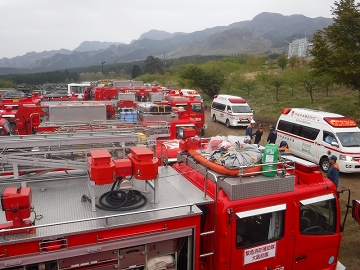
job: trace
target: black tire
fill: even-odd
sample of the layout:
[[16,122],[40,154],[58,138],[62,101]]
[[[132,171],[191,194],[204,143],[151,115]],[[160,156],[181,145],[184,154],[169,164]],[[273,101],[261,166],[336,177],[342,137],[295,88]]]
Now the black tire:
[[205,134],[205,129],[203,128],[201,128],[201,136],[203,137]]
[[215,114],[212,116],[212,118],[213,122],[217,122]]
[[320,160],[320,161],[319,165],[321,170],[326,173],[327,173],[330,167],[329,159],[326,157],[322,157]]
[[226,125],[229,129],[230,126],[230,123],[228,119],[226,119]]

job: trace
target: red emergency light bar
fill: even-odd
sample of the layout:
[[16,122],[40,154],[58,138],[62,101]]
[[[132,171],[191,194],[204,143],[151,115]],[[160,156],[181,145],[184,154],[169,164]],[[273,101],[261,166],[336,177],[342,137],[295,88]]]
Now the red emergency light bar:
[[289,108],[285,108],[282,110],[282,114],[287,114],[293,109]]
[[188,91],[187,94],[192,95],[196,95],[199,93],[196,91]]
[[355,121],[351,119],[344,117],[325,117],[324,120],[329,124],[334,127],[356,127],[357,125]]
[[246,103],[246,101],[244,99],[240,98],[229,98],[229,102],[234,103]]
[[[246,99],[245,101],[244,99],[240,97],[238,98],[229,98],[228,101],[232,103],[246,103]],[[219,95],[214,95],[214,98],[217,98],[218,96]]]

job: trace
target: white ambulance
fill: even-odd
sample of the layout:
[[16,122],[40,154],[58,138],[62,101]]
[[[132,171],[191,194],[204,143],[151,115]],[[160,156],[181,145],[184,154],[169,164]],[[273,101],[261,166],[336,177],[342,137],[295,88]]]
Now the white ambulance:
[[253,120],[253,111],[248,104],[243,98],[237,96],[227,95],[215,95],[211,107],[211,116],[213,121],[216,122],[218,121],[224,123],[227,127],[234,126],[245,126],[249,125],[250,121]]
[[284,108],[281,115],[278,120],[276,128],[277,134],[277,145],[282,141],[287,142],[292,153],[300,157],[319,164],[321,169],[326,173],[329,168],[329,161],[328,157],[332,155],[336,156],[340,171],[346,173],[353,173],[360,172],[360,131],[355,121],[338,114],[315,110],[299,108]]

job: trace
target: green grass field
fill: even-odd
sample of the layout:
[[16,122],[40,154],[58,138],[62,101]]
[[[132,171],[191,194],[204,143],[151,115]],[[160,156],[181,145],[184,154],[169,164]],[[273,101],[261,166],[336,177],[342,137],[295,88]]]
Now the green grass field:
[[[311,102],[310,94],[299,87],[293,90],[284,86],[279,92],[278,102],[276,99],[276,91],[268,86],[266,90],[264,86],[259,86],[254,91],[250,92],[250,96],[248,96],[246,91],[236,90],[230,90],[229,93],[221,92],[221,94],[228,94],[240,96],[247,100],[249,104],[255,112],[257,117],[265,117],[270,119],[277,120],[283,108],[287,107],[292,108],[307,108],[321,110],[340,114],[353,119],[358,123],[360,123],[359,99],[359,91],[347,89],[337,86],[330,89],[329,88],[328,97],[325,89],[319,89],[314,91],[313,95],[314,103]],[[209,106],[213,99],[203,94],[204,102]]]

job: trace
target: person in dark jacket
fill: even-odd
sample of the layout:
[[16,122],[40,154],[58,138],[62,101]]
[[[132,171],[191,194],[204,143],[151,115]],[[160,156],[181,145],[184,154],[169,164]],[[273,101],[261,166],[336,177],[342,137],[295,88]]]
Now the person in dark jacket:
[[252,141],[253,135],[253,130],[252,130],[256,122],[253,120],[251,120],[249,125],[247,127],[245,134],[245,136],[249,136],[251,139]]
[[254,134],[253,134],[255,137],[254,144],[259,144],[261,140],[261,138],[263,134],[263,125],[261,124],[259,124],[258,128]]
[[277,131],[276,133],[275,128],[272,124],[270,127],[270,131],[268,136],[267,138],[267,142],[273,144],[275,144],[277,137]]
[[330,167],[327,173],[327,178],[328,178],[335,184],[336,188],[338,188],[339,178],[339,167],[337,163],[336,164],[337,158],[335,155],[333,155],[329,157],[329,159]]

